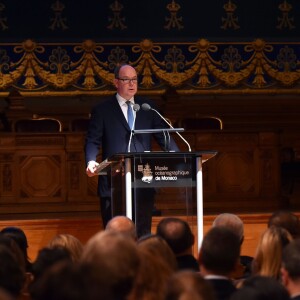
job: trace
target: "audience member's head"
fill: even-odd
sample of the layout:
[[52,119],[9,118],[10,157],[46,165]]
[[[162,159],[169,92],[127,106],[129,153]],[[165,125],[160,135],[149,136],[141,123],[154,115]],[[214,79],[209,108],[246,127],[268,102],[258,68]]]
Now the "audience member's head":
[[281,277],[282,284],[287,288],[292,298],[295,294],[300,295],[300,239],[295,239],[297,240],[292,241],[284,248],[283,253],[282,260]]
[[255,276],[249,278],[244,281],[242,287],[235,292],[231,297],[230,300],[290,300],[289,295],[287,291],[275,278],[260,276]]
[[26,269],[26,264],[24,256],[22,252],[22,251],[17,243],[13,238],[8,236],[1,233],[0,234],[0,245],[3,245],[7,247],[14,256],[19,265],[24,271],[25,273]]
[[61,247],[57,248],[50,248],[47,247],[43,248],[39,251],[36,259],[33,263],[32,268],[32,273],[35,281],[44,275],[48,269],[52,268],[54,265],[62,263],[71,261],[71,257],[70,252],[66,249]]
[[283,249],[292,239],[292,237],[288,231],[283,228],[274,226],[267,229],[262,235],[259,241],[258,245],[256,249],[256,253],[253,262],[253,274],[270,277],[279,278],[280,274],[280,270],[282,257],[282,253]]
[[69,261],[63,264],[58,268],[52,268],[48,269],[38,282],[35,284],[34,293],[31,294],[31,300],[81,300],[83,299],[88,300],[96,300],[98,297],[90,297],[90,293],[89,284],[89,274],[88,270],[83,269],[82,270],[80,266]]
[[243,222],[237,215],[229,213],[225,213],[218,215],[215,219],[212,225],[214,227],[224,226],[225,227],[233,231],[240,239],[241,243],[243,242],[244,236],[244,226]]
[[69,234],[60,234],[58,235],[57,235],[49,242],[48,247],[50,248],[54,248],[61,247],[67,249],[69,252],[74,263],[79,261],[83,251],[83,246],[81,242],[74,236]]
[[215,275],[228,276],[234,270],[236,266],[239,262],[240,250],[240,240],[238,236],[230,230],[224,227],[212,227],[207,233],[204,237],[201,248],[199,254],[199,261],[201,272],[205,275]]
[[134,223],[132,220],[125,216],[115,216],[108,222],[105,229],[107,230],[111,230],[113,231],[122,233],[127,235],[133,238],[133,240],[136,240],[137,238],[136,228]]
[[27,252],[28,244],[27,238],[24,232],[21,228],[17,227],[6,227],[1,230],[1,234],[8,236],[11,236],[17,243],[21,249],[22,251]]
[[12,295],[12,296],[17,297],[21,295],[21,291],[25,283],[25,271],[19,264],[14,255],[9,248],[2,244],[0,247],[0,287]]
[[281,210],[274,212],[269,219],[268,223],[268,227],[275,226],[284,228],[294,237],[292,238],[296,238],[300,237],[300,224],[299,219],[295,214],[290,211],[284,210]]
[[154,235],[149,235],[147,236],[143,236],[138,242],[138,250],[140,258],[140,268],[132,291],[128,299],[133,300],[137,299],[142,300],[164,300],[165,298],[167,287],[167,282],[172,274],[175,272],[177,267],[176,262],[175,255],[165,241],[161,237]]
[[214,300],[215,298],[213,290],[211,286],[198,272],[188,271],[180,271],[173,274],[168,282],[166,300]]
[[169,267],[173,270],[177,270],[177,264],[175,256],[173,252],[167,243],[164,239],[157,235],[151,234],[143,236],[139,239],[137,243],[139,251],[144,251],[151,252],[154,256],[158,256],[162,258],[168,263]]
[[156,234],[164,239],[170,247],[175,254],[175,255],[179,255],[187,253],[191,253],[194,242],[194,236],[188,223],[184,220],[177,218],[169,217],[161,220],[158,224],[156,230]]
[[[244,240],[244,226],[243,222],[237,215],[229,213],[222,213],[217,216],[214,221],[212,225],[212,227],[224,227],[230,230],[236,234],[239,238],[240,239],[240,243],[242,244]],[[240,262],[230,276],[231,277],[235,279],[239,279],[249,277],[251,274],[251,266],[253,258],[249,256],[243,256],[245,255],[241,256],[240,257]]]
[[[119,300],[125,299],[131,290],[138,272],[140,261],[136,243],[123,234],[108,230],[105,230],[93,236],[87,243],[84,248],[81,261],[82,265],[85,266],[93,271],[93,278],[91,281],[92,289],[94,289],[97,295],[97,288],[99,292],[99,297],[104,294],[108,295],[107,298]],[[100,299],[105,299],[105,298],[97,298]]]
[[29,259],[27,251],[28,247],[28,243],[27,238],[24,232],[21,228],[15,227],[6,227],[1,230],[1,234],[3,234],[3,235],[13,239],[16,242],[23,254],[26,266],[26,271],[30,272],[31,270],[31,263]]

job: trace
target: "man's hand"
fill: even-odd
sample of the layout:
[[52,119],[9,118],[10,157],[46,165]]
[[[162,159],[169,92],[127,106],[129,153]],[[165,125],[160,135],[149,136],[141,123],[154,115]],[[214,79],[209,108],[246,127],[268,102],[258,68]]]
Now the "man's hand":
[[90,177],[98,175],[96,171],[97,171],[97,168],[99,165],[100,164],[95,161],[89,161],[88,165],[86,169],[86,174]]

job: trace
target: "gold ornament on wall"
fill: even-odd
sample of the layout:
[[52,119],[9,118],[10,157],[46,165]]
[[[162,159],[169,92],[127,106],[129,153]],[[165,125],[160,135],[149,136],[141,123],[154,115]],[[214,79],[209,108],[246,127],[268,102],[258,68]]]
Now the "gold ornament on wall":
[[139,85],[141,92],[146,91],[156,93],[162,93],[169,87],[185,92],[201,93],[213,91],[219,93],[231,89],[236,92],[247,93],[275,89],[290,93],[299,93],[300,79],[298,43],[288,43],[284,45],[267,42],[261,39],[257,39],[251,42],[231,43],[219,43],[201,39],[192,43],[156,43],[149,39],[145,39],[137,43],[100,43],[90,40],[75,44],[40,44],[28,39],[22,43],[9,46],[0,44],[0,89],[3,96],[13,87],[21,92],[41,93],[99,93],[104,94],[113,93],[114,68],[119,64],[129,63],[135,67],[140,78]]
[[278,21],[279,23],[277,27],[279,29],[286,29],[284,28],[290,29],[290,30],[295,28],[295,26],[293,24],[294,18],[290,17],[289,14],[292,9],[292,5],[285,0],[284,1],[284,2],[278,5],[279,9],[282,13],[282,17],[278,17]]
[[127,27],[125,24],[125,17],[121,17],[121,13],[123,9],[123,5],[117,0],[116,0],[109,6],[113,14],[113,17],[109,17],[108,19],[110,23],[110,24],[106,27],[111,30],[115,29],[119,29],[123,30],[127,28]]
[[223,7],[226,13],[226,17],[222,17],[222,21],[223,25],[222,24],[221,29],[228,30],[226,29],[231,29],[231,28],[235,30],[239,29],[240,27],[238,24],[238,17],[236,17],[235,18],[234,13],[237,7],[231,0],[229,0]]
[[2,31],[7,30],[9,28],[7,24],[7,18],[2,16],[2,12],[5,10],[5,6],[1,1],[0,3],[0,27]]
[[67,27],[66,22],[67,20],[62,15],[64,8],[65,10],[65,5],[61,2],[58,0],[56,0],[51,6],[51,8],[54,14],[54,17],[50,19],[51,23],[52,24],[48,27],[52,30],[60,29],[64,30],[68,29],[68,25]]
[[170,17],[166,17],[165,19],[167,23],[164,27],[165,29],[169,30],[173,28],[177,29],[179,30],[184,28],[184,26],[182,24],[182,17],[178,17],[177,14],[180,9],[181,8],[179,4],[174,1],[176,0],[172,0],[172,2],[167,5],[167,8],[170,13]]

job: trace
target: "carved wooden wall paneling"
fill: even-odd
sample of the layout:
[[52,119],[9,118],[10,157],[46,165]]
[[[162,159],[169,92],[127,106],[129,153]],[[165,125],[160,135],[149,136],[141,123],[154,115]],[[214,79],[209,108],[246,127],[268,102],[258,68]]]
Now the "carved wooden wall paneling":
[[96,183],[90,184],[85,172],[85,163],[83,157],[83,148],[84,134],[16,134],[12,135],[6,134],[2,134],[0,138],[1,145],[5,145],[0,149],[1,185],[0,195],[1,199],[0,204],[0,216],[7,216],[15,214],[23,215],[21,214],[60,213],[85,212],[90,211],[95,212],[99,209],[98,200],[96,196]]
[[256,132],[251,132],[245,133],[226,131],[214,131],[212,132],[202,131],[200,132],[194,132],[194,138],[191,138],[191,133],[187,134],[189,141],[193,141],[193,149],[198,150],[217,150],[218,154],[215,158],[207,162],[204,166],[203,171],[205,206],[205,211],[213,211],[226,209],[239,211],[272,210],[281,205],[279,148],[279,135],[269,132],[264,133]]
[[33,135],[24,135],[16,136],[16,148],[14,166],[15,170],[14,174],[20,175],[15,178],[18,189],[19,202],[29,202],[31,203],[35,201],[42,202],[64,202],[66,197],[65,181],[65,165],[64,138],[59,136],[43,135]]
[[[96,194],[97,186],[97,177],[88,178],[85,173],[85,166],[83,149],[84,133],[74,133],[47,134],[43,135],[39,134],[28,135],[20,134],[11,135],[7,134],[0,134],[0,144],[4,146],[0,148],[1,186],[0,217],[26,214],[39,215],[43,213],[80,215],[89,212],[93,214],[98,213],[99,209],[98,198]],[[218,155],[203,165],[204,194],[204,211],[216,213],[227,211],[246,212],[271,211],[281,206],[280,171],[279,159],[280,149],[280,134],[271,132],[254,132],[242,133],[230,131],[213,131],[193,132],[184,132],[184,137],[190,141],[193,150],[218,150]],[[181,208],[176,199],[181,196],[165,189],[161,195],[157,195],[157,206],[164,214],[164,210],[172,210],[176,213],[181,213]],[[182,151],[186,151],[186,144],[176,138]]]

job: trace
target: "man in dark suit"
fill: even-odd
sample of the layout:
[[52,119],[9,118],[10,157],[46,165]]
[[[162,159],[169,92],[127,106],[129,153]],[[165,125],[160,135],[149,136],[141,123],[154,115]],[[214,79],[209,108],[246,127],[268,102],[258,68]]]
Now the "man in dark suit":
[[[147,103],[152,107],[155,105],[149,100],[134,95],[137,93],[137,84],[138,80],[136,71],[131,65],[122,65],[116,68],[114,81],[117,91],[116,95],[99,104],[92,110],[90,123],[88,132],[86,137],[85,152],[87,166],[86,171],[88,176],[96,176],[98,163],[96,160],[100,146],[102,149],[102,160],[106,159],[117,153],[121,153],[128,152],[128,147],[131,130],[129,123],[133,113],[135,120],[134,129],[157,129],[166,128],[167,126],[156,112],[152,110],[144,111],[143,109],[136,112],[132,110],[134,104],[140,105]],[[145,195],[142,200],[139,207],[135,207],[136,211],[144,213],[138,219],[142,224],[136,224],[138,236],[149,233],[151,229],[151,219],[154,197],[154,191],[149,191]],[[98,193],[100,197],[101,212],[104,228],[112,216],[111,205],[111,188],[108,176],[99,176]],[[134,135],[129,152],[138,152],[151,151],[151,134],[140,134]],[[154,135],[155,139],[163,149],[165,146],[165,139],[163,134],[159,133]],[[170,144],[168,150],[178,151],[178,148],[172,138]],[[136,206],[139,205],[136,201]]]
[[282,262],[281,275],[281,281],[282,283],[288,291],[290,295],[291,299],[300,300],[300,239],[295,239],[288,244],[283,250]]
[[[244,224],[243,222],[237,215],[229,213],[222,213],[217,216],[213,222],[212,227],[222,226],[227,228],[231,230],[238,236],[240,240],[240,244],[242,245],[244,240]],[[251,276],[252,272],[252,265],[253,257],[248,256],[244,255],[240,255],[240,263],[237,267],[235,271],[237,271],[231,276],[235,279],[243,279],[248,277]]]
[[199,272],[199,265],[193,254],[194,236],[188,223],[184,220],[178,218],[170,217],[166,217],[161,220],[158,224],[156,230],[156,234],[164,239],[170,247],[175,254],[179,270],[185,270],[187,269]]
[[238,236],[228,228],[222,227],[212,227],[204,237],[201,248],[200,247],[199,258],[200,272],[213,288],[217,300],[228,300],[236,290],[236,288],[231,280],[230,275],[239,263],[240,249],[240,240]]

